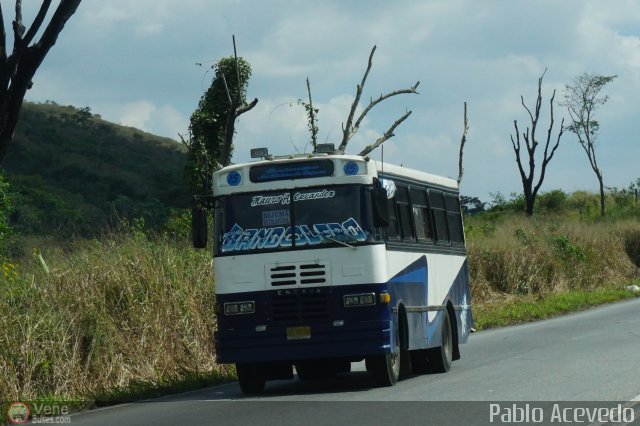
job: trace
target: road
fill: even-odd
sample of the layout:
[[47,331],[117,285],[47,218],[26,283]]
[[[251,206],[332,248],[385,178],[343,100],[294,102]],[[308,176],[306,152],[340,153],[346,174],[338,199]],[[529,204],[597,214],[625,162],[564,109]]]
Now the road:
[[352,373],[324,381],[302,382],[298,380],[268,382],[264,394],[259,397],[244,397],[236,382],[140,403],[127,404],[80,413],[72,416],[72,424],[91,425],[138,424],[142,425],[197,424],[295,425],[332,424],[366,425],[387,424],[490,424],[490,410],[500,410],[500,415],[541,406],[547,421],[554,401],[570,406],[595,406],[626,404],[622,408],[634,410],[636,422],[640,423],[640,298],[549,320],[474,333],[467,344],[461,347],[462,359],[455,362],[449,373],[408,377],[392,388],[376,388],[363,363],[354,364]]

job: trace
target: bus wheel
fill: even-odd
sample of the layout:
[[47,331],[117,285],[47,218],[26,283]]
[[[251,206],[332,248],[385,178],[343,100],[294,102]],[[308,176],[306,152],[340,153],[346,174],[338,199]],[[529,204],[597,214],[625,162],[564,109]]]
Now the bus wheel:
[[377,385],[385,387],[392,386],[396,384],[400,374],[400,356],[399,352],[382,355],[373,356],[366,359],[367,368],[373,373],[374,379]]
[[401,362],[399,338],[399,334],[396,329],[396,345],[395,345],[397,352],[373,356],[366,358],[366,364],[367,370],[372,372],[376,383],[380,386],[386,387],[390,386],[394,386],[397,382],[400,375],[401,366]]
[[249,395],[263,392],[266,382],[264,374],[256,363],[239,363],[235,365],[239,384],[243,393]]
[[450,370],[453,357],[453,338],[452,333],[451,320],[447,311],[443,311],[445,313],[442,326],[442,346],[434,348],[427,349],[427,355],[430,373],[444,373]]

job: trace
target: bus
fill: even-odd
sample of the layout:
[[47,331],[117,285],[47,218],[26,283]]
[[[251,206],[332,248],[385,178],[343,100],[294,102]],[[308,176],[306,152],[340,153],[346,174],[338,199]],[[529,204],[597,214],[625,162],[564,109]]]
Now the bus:
[[367,157],[330,152],[273,157],[263,148],[257,152],[260,160],[228,166],[213,173],[212,195],[196,196],[192,222],[194,246],[202,249],[207,243],[207,209],[214,210],[213,267],[215,283],[217,327],[214,337],[218,363],[235,363],[240,387],[245,394],[261,393],[267,380],[293,378],[293,368],[301,381],[323,378],[351,371],[351,363],[363,361],[379,386],[392,386],[404,375],[448,371],[453,361],[460,358],[460,345],[466,342],[473,325],[463,224],[458,185],[455,180],[381,162]]

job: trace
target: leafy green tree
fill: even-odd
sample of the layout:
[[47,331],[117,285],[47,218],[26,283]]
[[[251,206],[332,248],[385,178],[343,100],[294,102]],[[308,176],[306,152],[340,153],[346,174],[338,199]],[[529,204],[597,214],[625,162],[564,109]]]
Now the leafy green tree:
[[595,114],[598,108],[607,102],[608,96],[600,96],[601,90],[618,76],[607,76],[584,73],[574,79],[574,83],[565,85],[565,100],[562,105],[567,107],[572,123],[566,128],[578,136],[578,141],[588,157],[589,163],[597,177],[599,183],[600,197],[600,213],[603,218],[605,214],[605,196],[602,170],[598,165],[596,155],[596,143],[599,131],[599,123],[595,118]]
[[251,71],[250,64],[242,58],[231,56],[220,60],[214,67],[215,73],[210,87],[202,96],[198,106],[190,118],[189,139],[181,138],[189,150],[187,172],[189,180],[195,191],[207,191],[211,172],[230,164],[233,148],[232,141],[235,130],[235,119],[241,114],[251,109],[257,102],[257,98],[249,104],[246,103],[246,94]]
[[462,210],[465,215],[471,215],[479,213],[485,211],[485,203],[481,201],[478,197],[466,196],[463,195],[460,197],[461,201]]
[[15,0],[15,18],[12,23],[14,43],[12,54],[8,55],[6,45],[6,36],[2,8],[0,4],[0,161],[4,158],[13,137],[26,91],[32,86],[32,79],[48,52],[55,43],[59,34],[68,20],[75,12],[82,0],[61,0],[37,42],[32,43],[47,16],[52,0],[43,0],[40,8],[31,26],[27,29],[23,23],[22,12],[22,0]]

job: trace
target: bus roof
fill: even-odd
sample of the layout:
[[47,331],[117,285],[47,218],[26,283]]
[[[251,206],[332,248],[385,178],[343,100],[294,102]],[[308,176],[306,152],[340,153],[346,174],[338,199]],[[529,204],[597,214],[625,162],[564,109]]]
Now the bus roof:
[[458,182],[454,179],[440,176],[428,173],[417,170],[391,164],[378,162],[374,162],[376,163],[378,174],[396,176],[402,178],[406,178],[418,181],[431,183],[454,189],[458,189]]
[[[386,163],[382,164],[370,158],[357,155],[337,154],[308,154],[304,155],[294,155],[231,165],[214,172],[213,177],[214,195],[223,195],[233,193],[262,191],[336,184],[371,184],[373,178],[384,176],[429,183],[457,190],[458,185],[456,180],[404,167]],[[305,172],[301,169],[312,167],[317,176],[309,177],[288,177],[286,173]],[[254,172],[259,170],[269,174],[266,178],[257,178]],[[358,165],[355,173],[349,172],[346,166],[351,163]],[[298,165],[301,170],[296,170],[286,165]]]

